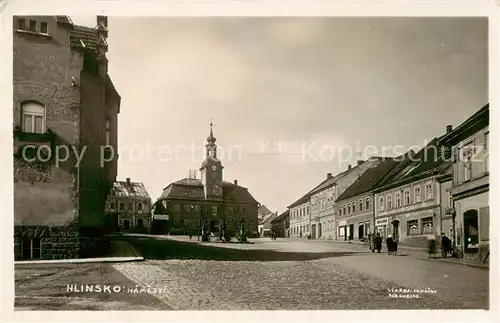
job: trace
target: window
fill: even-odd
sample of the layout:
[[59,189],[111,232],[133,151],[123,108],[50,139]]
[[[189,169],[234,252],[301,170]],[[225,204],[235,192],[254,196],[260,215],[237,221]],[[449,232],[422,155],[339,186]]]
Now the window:
[[387,198],[387,208],[389,211],[392,207],[392,195],[388,195]]
[[125,208],[124,203],[120,203],[120,210],[124,210]]
[[421,197],[420,186],[418,186],[414,188],[414,198],[415,202],[419,202],[421,201]]
[[26,24],[26,20],[24,19],[19,19],[18,22],[18,29],[21,30],[27,30]]
[[188,204],[184,204],[183,206],[184,212],[189,212],[189,205]]
[[448,206],[449,208],[453,208],[453,198],[450,192],[448,192]]
[[484,152],[484,162],[485,172],[489,172],[489,133],[488,131],[485,135]]
[[348,204],[348,214],[351,214],[351,206],[352,205]]
[[33,32],[37,32],[36,23],[36,21],[32,20],[30,20],[29,23],[29,31]]
[[426,199],[432,199],[433,197],[433,190],[432,183],[427,183],[425,186],[426,195]]
[[379,199],[379,210],[382,211],[384,210],[384,199],[385,198],[381,197]]
[[110,205],[110,209],[114,210],[115,208],[115,202],[111,202]]
[[408,235],[418,235],[419,233],[418,224],[418,220],[412,220],[407,222],[407,231]]
[[35,103],[27,103],[22,106],[23,132],[34,133],[45,133],[44,115],[45,110],[43,106],[39,104]]
[[368,198],[366,198],[365,203],[366,201],[365,205],[366,203],[366,210],[369,210],[370,206],[370,199]]
[[404,205],[410,205],[410,192],[409,190],[405,190],[404,193]]
[[309,214],[309,206],[307,206],[306,209],[306,214]]
[[133,210],[133,203],[128,203],[128,210]]
[[40,28],[40,32],[44,34],[48,34],[48,26],[46,22],[41,22]]
[[212,206],[212,213],[213,215],[217,215],[217,206]]
[[465,145],[461,150],[462,151],[461,155],[464,167],[464,181],[470,180],[472,177],[472,159],[474,152],[473,146],[471,142],[470,144]]
[[142,210],[142,203],[138,203],[137,208],[139,209],[137,210]]
[[363,201],[361,200],[359,200],[359,210],[360,212],[363,211]]
[[144,224],[143,223],[143,219],[138,219],[137,223],[138,227],[142,228]]
[[339,209],[339,216],[342,216],[342,206],[340,206]]
[[396,192],[395,197],[396,207],[401,207],[401,196],[400,192]]
[[105,127],[105,145],[110,145],[110,121],[108,120],[106,120]]
[[128,219],[124,219],[123,222],[123,228],[126,230],[130,228],[130,220]]
[[429,234],[433,232],[433,217],[430,217],[422,219],[422,223],[423,231],[424,234]]
[[174,210],[175,212],[179,212],[181,207],[180,204],[175,204],[174,206]]
[[34,239],[24,238],[22,242],[22,258],[25,259],[40,259],[41,257],[41,242],[40,238],[32,238]]
[[352,204],[352,212],[355,213],[356,211],[356,204],[354,201]]
[[343,214],[346,215],[347,215],[346,209],[347,210],[346,206],[344,204],[343,209]]

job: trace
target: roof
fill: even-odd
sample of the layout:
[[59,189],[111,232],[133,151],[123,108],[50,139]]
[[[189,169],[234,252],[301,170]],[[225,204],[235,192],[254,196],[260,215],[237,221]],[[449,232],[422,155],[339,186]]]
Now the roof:
[[351,197],[365,193],[373,189],[397,164],[399,162],[394,158],[387,158],[378,165],[369,169],[364,173],[349,187],[338,197],[337,201],[345,200]]
[[98,36],[97,29],[83,26],[73,25],[73,29],[70,32],[70,46],[72,49],[83,50],[98,56],[98,40],[99,40]]
[[272,213],[265,205],[260,205],[258,209],[258,214],[261,215],[259,214],[266,215]]
[[115,197],[129,198],[133,198],[150,199],[150,197],[143,183],[139,182],[132,182],[128,183],[124,181],[118,181],[113,184],[111,191],[111,195]]
[[275,218],[271,221],[272,224],[283,220],[287,217],[289,216],[289,210],[284,211],[282,214],[281,214]]
[[374,191],[381,191],[390,189],[423,178],[442,173],[446,169],[448,168],[450,163],[441,153],[441,147],[438,143],[440,138],[435,138],[415,155],[408,155],[399,166],[396,172],[394,172],[380,183]]
[[200,169],[204,168],[209,162],[210,161],[216,164],[221,164],[221,161],[215,157],[208,155],[202,163],[202,166],[201,164]]
[[[204,200],[205,198],[204,187],[200,179],[185,178],[168,185],[163,191],[157,201],[161,201],[167,199],[177,199],[200,200]],[[230,182],[223,181],[222,185],[223,195],[223,201],[241,202],[250,203],[258,203],[249,192],[247,188],[235,184]]]
[[266,215],[266,216],[258,221],[258,224],[261,225],[262,225],[269,222],[272,223],[273,220],[277,217],[277,213],[273,213]]
[[484,128],[489,125],[489,103],[488,103],[453,130],[451,132],[444,135],[439,139],[440,142],[453,145],[466,138],[470,136],[474,133]]

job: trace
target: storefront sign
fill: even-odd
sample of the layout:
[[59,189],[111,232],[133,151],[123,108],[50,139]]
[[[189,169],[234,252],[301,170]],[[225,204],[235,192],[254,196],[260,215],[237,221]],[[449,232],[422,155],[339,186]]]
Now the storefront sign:
[[153,214],[153,219],[156,220],[169,220],[169,215],[163,214],[155,214],[154,216]]
[[337,224],[340,226],[345,226],[347,224],[346,220],[342,220],[344,221],[341,221]]
[[388,218],[384,218],[382,219],[376,219],[375,224],[376,226],[387,225],[388,223]]

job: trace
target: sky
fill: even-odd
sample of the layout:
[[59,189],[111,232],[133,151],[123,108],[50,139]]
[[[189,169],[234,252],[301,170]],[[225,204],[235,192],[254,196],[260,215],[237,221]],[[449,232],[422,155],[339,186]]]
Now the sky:
[[[273,211],[280,212],[326,178],[326,173],[338,173],[362,159],[375,155],[393,156],[422,147],[429,141],[445,132],[446,124],[457,126],[488,102],[488,22],[482,18],[277,18],[273,17],[221,18],[108,17],[109,73],[121,97],[118,131],[120,157],[118,179],[143,182],[154,202],[168,184],[189,176],[190,170],[200,168],[211,121],[219,149],[219,156],[224,166],[224,180],[246,187],[257,200]],[[75,24],[95,26],[95,17],[71,17]]]

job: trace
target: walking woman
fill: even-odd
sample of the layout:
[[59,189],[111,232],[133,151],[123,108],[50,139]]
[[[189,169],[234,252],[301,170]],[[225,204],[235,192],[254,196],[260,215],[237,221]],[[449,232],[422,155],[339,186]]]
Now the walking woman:
[[379,232],[377,232],[375,239],[375,249],[377,249],[377,252],[380,253],[382,248],[382,238]]

